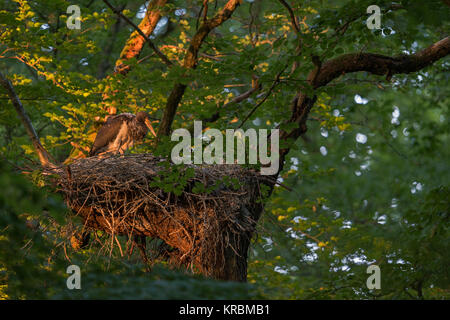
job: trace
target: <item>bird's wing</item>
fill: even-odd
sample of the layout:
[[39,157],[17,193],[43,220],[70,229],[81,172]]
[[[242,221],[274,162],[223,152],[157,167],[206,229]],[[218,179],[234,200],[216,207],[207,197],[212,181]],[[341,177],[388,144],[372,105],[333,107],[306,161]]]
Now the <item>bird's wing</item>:
[[100,129],[97,134],[91,149],[89,153],[90,156],[93,156],[101,152],[101,149],[107,146],[111,142],[115,140],[125,119],[122,115],[117,115],[119,116],[110,117],[104,125]]

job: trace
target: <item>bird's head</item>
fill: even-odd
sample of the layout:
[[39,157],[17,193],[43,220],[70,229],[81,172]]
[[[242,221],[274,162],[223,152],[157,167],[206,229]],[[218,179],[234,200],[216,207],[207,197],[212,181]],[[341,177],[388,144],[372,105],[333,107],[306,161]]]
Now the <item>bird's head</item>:
[[150,122],[149,117],[147,113],[143,111],[141,111],[136,114],[136,120],[141,123],[145,124],[155,137],[156,137],[156,134]]

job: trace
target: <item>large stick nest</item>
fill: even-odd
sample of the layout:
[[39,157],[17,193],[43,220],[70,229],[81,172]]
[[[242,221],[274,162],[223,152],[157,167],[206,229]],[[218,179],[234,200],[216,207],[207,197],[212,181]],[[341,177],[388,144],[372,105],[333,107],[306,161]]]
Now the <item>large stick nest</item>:
[[[100,159],[95,157],[77,160],[59,175],[59,186],[64,195],[68,205],[76,215],[80,215],[87,230],[102,230],[112,235],[145,236],[160,239],[175,249],[172,261],[196,267],[198,271],[208,276],[214,276],[225,264],[226,252],[231,250],[237,254],[242,254],[238,248],[242,237],[249,238],[253,234],[257,220],[261,211],[260,175],[255,171],[245,169],[238,165],[185,166],[179,173],[180,181],[171,184],[181,184],[182,192],[178,195],[153,184],[175,167],[166,161],[149,154],[124,156],[114,156]],[[183,175],[187,169],[192,167],[193,175],[182,184]],[[200,193],[194,192],[200,184],[210,191]],[[240,183],[236,186],[231,185],[233,178]]]

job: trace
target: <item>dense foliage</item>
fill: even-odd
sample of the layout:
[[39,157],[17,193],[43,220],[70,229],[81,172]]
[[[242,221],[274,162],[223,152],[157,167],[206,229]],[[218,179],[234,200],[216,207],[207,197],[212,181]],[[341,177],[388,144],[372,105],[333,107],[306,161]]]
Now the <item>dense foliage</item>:
[[[67,243],[64,231],[67,225],[80,223],[70,219],[62,202],[46,187],[37,171],[25,170],[34,158],[32,146],[4,90],[0,89],[0,157],[0,282],[0,294],[5,298],[195,298],[342,299],[380,298],[385,299],[448,299],[450,283],[449,201],[450,197],[449,64],[447,57],[418,72],[406,75],[375,76],[365,72],[343,75],[317,92],[318,99],[309,116],[307,133],[293,145],[280,176],[284,187],[277,186],[267,203],[249,254],[248,284],[227,283],[203,279],[158,266],[148,274],[135,256],[131,261],[120,257],[120,251],[106,252],[94,244],[86,250],[74,252]],[[116,62],[133,28],[122,20],[101,1],[80,0],[81,30],[66,28],[68,0],[7,1],[0,4],[0,71],[10,79],[45,147],[58,162],[70,161],[86,153],[109,106],[113,105],[121,112],[148,111],[157,126],[175,82],[188,85],[172,126],[190,128],[194,120],[209,119],[219,110],[219,116],[207,126],[223,130],[229,128],[273,128],[290,117],[289,105],[314,65],[310,55],[316,55],[325,61],[345,53],[370,52],[391,56],[414,53],[448,36],[450,8],[442,1],[328,0],[287,1],[298,19],[299,33],[292,29],[290,13],[281,1],[246,0],[237,8],[232,17],[210,33],[202,45],[197,68],[190,69],[179,66],[202,18],[200,11],[203,1],[167,1],[151,39],[174,64],[169,69],[149,46],[126,64],[132,67],[127,74],[113,73]],[[109,1],[138,25],[145,14],[144,1]],[[66,267],[71,264],[82,265],[82,290],[68,290],[65,285]],[[383,12],[380,30],[368,30],[366,8],[373,4],[380,6]],[[366,267],[375,263],[381,268],[381,290],[368,290]],[[226,104],[250,89],[256,76],[261,87],[242,102]],[[146,141],[129,152],[155,152],[153,137],[147,136]],[[227,1],[209,1],[209,18]],[[170,150],[161,143],[161,153]],[[298,51],[299,37],[302,42],[302,51]]]

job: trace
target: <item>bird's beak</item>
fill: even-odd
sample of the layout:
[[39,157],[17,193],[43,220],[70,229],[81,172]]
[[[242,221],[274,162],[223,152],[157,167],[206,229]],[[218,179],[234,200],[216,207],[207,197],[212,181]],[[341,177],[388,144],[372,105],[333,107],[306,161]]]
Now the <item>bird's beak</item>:
[[145,123],[146,125],[155,137],[157,136],[154,130],[154,129],[151,124],[149,120],[150,119],[145,119]]

